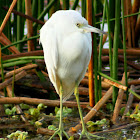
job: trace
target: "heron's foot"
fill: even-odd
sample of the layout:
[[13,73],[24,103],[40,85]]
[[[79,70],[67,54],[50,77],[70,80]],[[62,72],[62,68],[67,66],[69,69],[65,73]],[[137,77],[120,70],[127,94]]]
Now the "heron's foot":
[[64,134],[68,140],[69,138],[69,137],[67,133],[63,130],[59,128],[57,128],[59,129],[55,131],[53,135],[49,138],[49,140],[53,140],[51,139],[57,135],[59,135],[60,140],[62,140],[62,135]]
[[[102,140],[100,139],[106,139],[103,137],[99,137],[101,136],[94,135],[90,133],[85,129],[83,129],[80,136],[79,140],[81,140],[84,134],[86,136],[88,140],[98,139]],[[91,137],[92,137],[92,138],[91,139]]]

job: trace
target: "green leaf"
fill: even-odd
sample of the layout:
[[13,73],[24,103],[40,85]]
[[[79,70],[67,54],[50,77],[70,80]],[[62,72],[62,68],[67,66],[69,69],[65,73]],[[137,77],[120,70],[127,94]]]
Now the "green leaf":
[[55,113],[56,115],[59,110],[59,108],[57,107],[55,107]]
[[[69,115],[72,111],[72,109],[67,107],[63,107],[63,115],[64,117],[68,116],[68,113]],[[55,108],[56,117],[59,117],[60,115],[60,108],[55,107],[57,108]]]
[[122,107],[120,111],[120,113],[122,116],[125,110],[125,107]]
[[5,111],[6,115],[12,115],[12,109],[11,111],[8,107]]
[[74,140],[74,136],[69,136],[71,137],[67,140]]
[[12,109],[12,113],[15,114],[16,113],[16,109],[15,105]]
[[29,109],[31,107],[29,105],[21,103],[20,105],[21,109]]
[[44,104],[40,103],[37,107],[37,109],[41,110],[42,109],[44,108]]
[[29,111],[32,116],[34,113],[35,108],[30,108]]
[[111,111],[113,111],[113,105],[110,103],[109,102],[106,106],[107,109]]
[[53,125],[49,125],[48,128],[49,130],[53,130],[56,131],[58,129]]
[[91,126],[95,125],[95,122],[91,121],[87,121],[89,122],[85,123],[89,126]]

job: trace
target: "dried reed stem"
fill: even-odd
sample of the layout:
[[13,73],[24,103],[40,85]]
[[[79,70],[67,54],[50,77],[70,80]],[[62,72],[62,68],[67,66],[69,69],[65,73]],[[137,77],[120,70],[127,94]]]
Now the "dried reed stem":
[[[0,90],[9,85],[12,83],[13,77],[7,80],[2,83],[0,83]],[[15,75],[15,81],[19,80],[20,79],[26,75],[27,73],[25,71],[21,71],[21,72]]]
[[[27,31],[28,29],[27,36],[28,38],[33,36],[33,22],[30,20],[26,19],[27,25]],[[25,0],[25,3],[26,15],[32,16],[32,9],[31,0]],[[33,51],[35,49],[34,46],[33,40],[29,40],[27,41],[28,45],[28,51]]]
[[105,82],[116,87],[124,90],[125,92],[127,89],[127,87],[119,84],[108,79],[104,78],[104,82]]
[[4,19],[1,25],[0,30],[0,36],[8,20],[13,9],[17,2],[17,0],[13,0],[13,1]]
[[[0,36],[0,42],[4,45],[10,45],[11,43],[11,42],[4,34],[3,32]],[[14,46],[12,46],[8,48],[9,50],[10,51],[15,54],[19,54],[20,53],[16,47]]]
[[[19,97],[3,97],[5,98],[0,98],[0,104],[18,104],[23,103],[33,105],[37,105],[41,103],[47,106],[55,107],[56,106],[60,106],[60,102],[59,100],[55,100],[39,99],[35,98]],[[63,106],[72,107],[77,107],[77,103],[72,101],[65,101],[63,104]],[[82,108],[86,108],[87,105],[88,107],[89,103],[87,102],[84,102],[80,103],[80,104]]]
[[[112,120],[114,124],[116,124],[118,119],[119,111],[120,113],[121,104],[123,100],[124,90],[123,89],[119,89],[118,95],[115,106],[113,115]],[[124,86],[125,84],[125,80],[121,82]],[[125,79],[125,72],[123,75],[123,79]],[[127,73],[127,78],[129,75],[129,73]]]
[[[88,72],[89,86],[89,98],[90,106],[93,107],[95,103],[94,95],[93,91],[94,93],[94,88],[93,73],[93,54],[92,52],[91,57],[88,68]],[[92,25],[93,24],[92,21],[92,17],[93,19],[92,14],[92,8],[93,4],[92,6],[92,0],[87,0],[87,19],[89,24]],[[93,48],[93,40],[92,42],[92,50]],[[93,38],[93,33],[92,36]]]
[[[122,119],[124,119],[126,114],[129,110],[132,104],[134,97],[135,96],[131,93],[129,93],[129,97],[127,102],[125,110],[123,114]],[[133,85],[131,85],[130,89],[134,91],[135,91],[135,90]]]
[[11,77],[14,73],[16,74],[24,70],[27,70],[32,69],[37,67],[37,64],[28,64],[28,65],[21,67],[15,70],[9,72],[5,74],[5,78],[7,78]]

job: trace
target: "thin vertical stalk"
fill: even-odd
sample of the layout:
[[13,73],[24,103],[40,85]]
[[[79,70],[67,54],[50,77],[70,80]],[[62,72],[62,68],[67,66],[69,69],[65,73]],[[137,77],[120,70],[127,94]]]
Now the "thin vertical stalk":
[[[98,46],[100,46],[99,50],[98,63],[98,71],[101,72],[102,66],[102,62],[101,57],[102,53],[103,43],[102,44],[103,40],[103,35],[101,35],[100,38],[100,45]],[[99,99],[97,100],[101,99],[101,98],[102,92],[101,94],[102,90],[101,81],[101,77],[99,74],[99,81],[98,85],[99,89],[99,94],[98,95]],[[105,29],[104,28],[105,17],[106,5],[106,0],[105,1],[103,13],[102,27],[102,29],[101,30]]]
[[[38,0],[38,17],[44,9],[44,1],[40,0],[42,1]],[[44,17],[43,16],[40,20],[44,21]],[[41,25],[38,25],[39,30],[41,27]]]
[[[5,79],[4,76],[3,64],[2,60],[1,47],[0,45],[0,63],[1,75],[2,81],[3,83]],[[6,98],[7,97],[6,90],[6,88],[4,88],[4,93]]]
[[[115,18],[115,9],[114,11],[115,7],[115,0],[109,0],[109,4],[110,14],[109,12],[110,16],[111,20],[113,18]],[[110,24],[110,28],[112,35],[114,32],[114,28],[115,22],[114,21],[110,22],[113,24]],[[111,11],[111,9],[112,9],[112,10]]]
[[83,17],[86,17],[86,1],[85,0],[81,0],[81,4],[82,14]]
[[[115,3],[115,26],[114,35],[113,50],[113,79],[117,80],[118,74],[118,52],[119,40],[120,26],[120,0],[116,0]],[[113,87],[113,96],[112,100],[113,98],[112,102],[113,100],[113,104],[114,106],[116,101],[117,95],[117,91],[119,90],[115,87]]]
[[110,75],[112,78],[112,71],[113,73],[112,68],[112,45],[111,32],[110,18],[109,10],[110,11],[108,4],[108,1],[106,0],[106,10],[107,20],[108,30],[109,44],[109,57],[110,71]]
[[[33,17],[37,19],[38,15],[38,0],[33,0],[32,3],[32,13]],[[34,29],[34,33],[33,31],[34,37],[37,33],[37,25]],[[34,44],[35,48],[37,45],[37,41],[38,40],[34,39]],[[43,19],[43,21],[44,21],[44,20]]]
[[38,14],[37,16],[38,12],[38,1],[36,0],[32,0],[32,14],[34,18],[37,18]]
[[[30,20],[26,19],[27,24],[27,28],[28,32],[27,33],[27,37],[29,38],[33,36],[33,22]],[[25,3],[26,15],[32,16],[31,2],[31,0],[25,0]],[[28,43],[28,51],[33,51],[34,49],[34,45],[33,40],[30,40],[26,43]]]
[[63,0],[63,8],[64,10],[68,10],[69,8],[69,0]]
[[[89,64],[88,71],[89,85],[89,98],[90,106],[93,107],[95,103],[94,98],[94,93],[93,95],[94,90],[94,86],[93,83],[94,85],[93,78],[93,53],[94,52],[92,52],[91,59]],[[87,19],[89,24],[92,25],[92,10],[93,12],[92,8],[93,10],[92,0],[87,0]],[[93,41],[92,42],[92,51],[93,51]],[[93,33],[92,36],[93,38]]]
[[[9,20],[8,20],[6,25],[7,25],[5,28],[7,27],[7,33],[6,35],[10,41],[11,39],[11,16],[10,14]],[[7,1],[8,8],[10,6],[11,2],[9,1]],[[8,55],[10,53],[8,50]]]
[[[17,16],[17,41],[22,39],[22,36],[21,31],[22,27],[20,26],[22,25],[21,21],[22,23],[21,18],[20,16]],[[21,12],[22,10],[22,0],[18,0],[17,3],[17,11]],[[17,47],[20,52],[22,50],[20,46],[22,45],[18,44],[17,43]]]
[[[12,42],[18,41],[17,40],[17,33],[16,35],[17,31],[17,24],[11,24],[13,25],[13,29]],[[13,23],[17,23],[17,15],[14,14],[13,17]],[[15,10],[17,10],[17,6],[15,6]]]
[[122,10],[122,23],[123,37],[123,44],[124,58],[124,65],[125,79],[125,85],[128,86],[128,82],[127,73],[127,63],[126,50],[126,40],[125,27],[124,13],[124,4],[123,0],[121,0]]
[[5,4],[5,0],[0,0],[0,4],[1,2],[0,7],[0,25],[1,25],[5,16],[6,12],[7,11],[3,11],[2,6],[6,5]]
[[14,85],[15,79],[15,75],[16,65],[14,68],[13,78],[12,83],[12,97],[16,96],[14,94]]
[[79,1],[80,0],[75,0],[75,1],[71,9],[74,10],[75,10],[78,5]]
[[[49,19],[51,17],[53,13],[57,11],[60,7],[60,0],[55,0],[55,2],[53,6],[49,9]],[[49,0],[52,1],[54,0]]]
[[[128,47],[130,48],[134,47],[132,45],[132,40],[131,27],[131,17],[127,17],[127,31],[128,43]],[[127,15],[131,14],[130,11],[131,7],[130,9],[131,5],[131,0],[125,0],[126,9],[126,13]]]
[[[97,42],[96,37],[97,37],[95,33],[93,33],[93,38],[92,36],[93,40],[92,42],[93,48],[93,57],[94,71],[94,91],[95,105],[97,103],[99,99],[98,96],[98,77],[97,79],[98,75],[98,72],[97,74],[98,70],[98,57],[97,46]],[[95,16],[95,11],[93,8],[93,16],[92,20],[93,22],[93,26],[95,26],[95,21],[96,23]],[[95,8],[95,6],[92,7]],[[93,44],[94,42],[94,46]]]

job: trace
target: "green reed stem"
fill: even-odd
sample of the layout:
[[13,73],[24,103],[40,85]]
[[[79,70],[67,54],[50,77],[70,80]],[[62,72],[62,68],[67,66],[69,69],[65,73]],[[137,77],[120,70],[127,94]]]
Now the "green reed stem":
[[[22,27],[21,28],[22,23],[21,16],[18,15],[17,18],[17,41],[22,39],[22,31],[21,33]],[[23,12],[22,11],[22,0],[18,0],[17,3],[17,11]],[[17,47],[19,51],[21,51],[21,47],[20,44],[17,44]]]
[[7,63],[12,62],[13,63],[15,61],[23,60],[27,60],[40,59],[44,59],[44,56],[27,56],[23,57],[13,58],[12,59],[4,60],[3,63]]
[[110,26],[111,28],[110,23],[110,14],[109,13],[110,9],[109,11],[108,1],[106,0],[106,10],[107,20],[108,30],[109,44],[109,59],[110,71],[110,75],[112,78],[112,71],[113,73],[112,68],[112,43],[111,34],[111,30]]
[[11,46],[13,46],[17,44],[22,43],[26,41],[34,39],[39,38],[40,35],[37,35],[26,39],[20,40],[10,44],[10,45],[5,46],[0,49],[3,50],[9,48]]
[[[100,36],[100,40],[99,47],[100,45],[99,50],[98,63],[98,71],[101,72],[102,66],[102,59],[101,58],[102,54],[103,42],[102,44],[103,39],[103,35]],[[99,91],[98,95],[99,99],[101,99],[102,93],[102,88],[101,81],[101,77],[99,74],[99,82],[98,83]],[[102,30],[104,29],[105,14],[106,12],[105,13],[106,9],[106,1],[105,1],[103,13],[102,27],[101,31]]]
[[[15,66],[23,64],[32,63],[32,60],[18,60],[20,61],[15,61],[11,63],[11,62],[3,64],[3,68],[14,66],[17,65]],[[1,68],[1,67],[0,66],[0,68]]]
[[81,4],[82,14],[83,17],[86,17],[86,1],[85,0],[81,0]]
[[14,67],[14,70],[12,83],[12,97],[16,96],[15,95],[14,93],[14,89],[15,77],[15,71],[16,67]]
[[[93,61],[94,65],[93,63],[94,67],[94,89],[95,101],[95,105],[97,103],[99,99],[98,96],[98,77],[97,79],[98,75],[97,73],[98,69],[98,60],[97,45],[96,35],[97,34],[93,33],[93,45],[94,43],[93,48]],[[94,8],[96,7],[93,6],[93,14],[92,12],[93,18],[92,16],[93,20],[93,26],[95,26],[95,9]]]
[[[0,47],[0,65],[1,75],[2,81],[3,83],[5,79],[4,76],[4,72],[2,59],[1,55],[2,57],[1,52],[1,45]],[[6,98],[7,97],[6,88],[2,89],[4,90],[4,94]]]
[[[122,10],[122,23],[123,37],[123,43],[124,57],[124,65],[125,79],[125,85],[128,86],[128,82],[127,73],[127,63],[126,50],[126,40],[125,27],[124,14],[124,2],[125,1],[121,0]],[[128,94],[127,95],[128,97]]]
[[[125,15],[124,18],[131,17],[132,16],[139,15],[140,13],[140,12],[136,12],[138,13],[134,13],[127,15]],[[116,18],[111,18],[110,21],[114,21],[115,19]],[[101,24],[103,22],[97,22],[94,24]],[[118,17],[121,19],[122,19],[122,17]],[[107,22],[107,20],[104,21]]]
[[75,10],[78,5],[79,1],[80,0],[75,0],[75,1],[71,9],[74,10]]
[[[112,72],[113,76],[113,79],[117,80],[118,78],[118,50],[119,42],[120,26],[120,17],[119,19],[120,15],[120,0],[116,0],[115,5],[115,26],[114,35],[113,50],[113,74]],[[113,87],[113,96],[112,101],[114,106],[116,101],[118,89],[115,87]]]
[[64,10],[68,10],[69,8],[69,0],[63,0],[63,8]]

